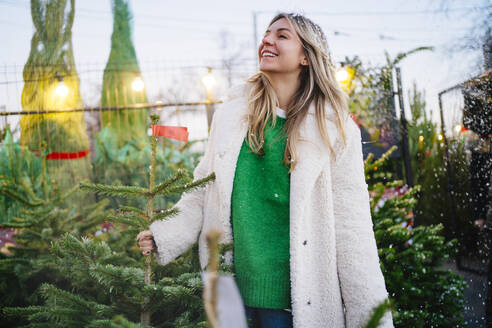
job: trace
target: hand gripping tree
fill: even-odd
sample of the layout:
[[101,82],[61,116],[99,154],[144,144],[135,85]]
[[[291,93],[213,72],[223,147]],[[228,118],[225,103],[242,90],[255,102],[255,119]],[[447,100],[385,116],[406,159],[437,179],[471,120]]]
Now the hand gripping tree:
[[[166,195],[185,192],[198,188],[203,187],[209,182],[215,179],[215,172],[201,179],[194,181],[187,176],[185,171],[179,170],[175,175],[171,176],[159,184],[155,184],[155,178],[154,178],[156,159],[156,150],[159,133],[155,132],[151,138],[152,157],[150,169],[149,186],[145,188],[137,186],[119,186],[98,184],[80,183],[82,189],[83,189],[110,196],[129,197],[144,197],[146,200],[146,208],[143,210],[135,207],[127,206],[120,206],[119,209],[110,219],[128,226],[127,233],[134,233],[135,235],[142,230],[147,230],[152,222],[170,217],[179,213],[179,209],[175,208],[161,209],[154,209],[154,202],[155,198],[161,195]],[[150,299],[145,298],[142,307],[140,322],[143,325],[150,325],[151,312],[146,309]],[[152,272],[151,268],[152,254],[147,254],[145,260],[145,284],[150,285]],[[160,126],[156,125],[159,120],[159,115],[151,115],[151,119],[153,127],[153,131],[158,131]]]

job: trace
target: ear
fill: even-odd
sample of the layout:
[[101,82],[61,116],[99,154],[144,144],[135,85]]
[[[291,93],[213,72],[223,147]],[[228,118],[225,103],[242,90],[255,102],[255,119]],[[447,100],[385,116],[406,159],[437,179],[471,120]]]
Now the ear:
[[309,64],[309,63],[306,57],[304,55],[301,60],[301,65],[304,66],[308,66]]

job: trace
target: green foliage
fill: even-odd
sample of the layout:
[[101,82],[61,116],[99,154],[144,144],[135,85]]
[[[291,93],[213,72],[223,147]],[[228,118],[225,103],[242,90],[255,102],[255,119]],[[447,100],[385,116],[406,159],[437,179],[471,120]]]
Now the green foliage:
[[[56,283],[62,286],[67,284],[66,277],[60,274],[59,268],[55,263],[49,251],[52,244],[68,231],[77,235],[86,235],[96,232],[106,217],[105,208],[109,202],[105,201],[88,205],[80,212],[65,206],[65,199],[76,191],[76,188],[63,193],[56,188],[56,184],[48,182],[46,171],[45,158],[41,162],[41,172],[38,172],[39,182],[34,185],[30,183],[28,176],[20,177],[19,183],[14,183],[16,176],[6,178],[0,186],[0,192],[9,204],[14,204],[18,210],[15,216],[1,217],[1,224],[2,228],[16,228],[15,247],[8,247],[9,255],[1,254],[0,259],[0,303],[1,307],[14,307],[30,306],[26,309],[17,309],[12,311],[29,314],[29,319],[40,302],[39,295],[33,292],[43,283]],[[23,323],[17,319],[7,320],[2,321],[1,326],[10,327]],[[43,313],[39,312],[35,316],[40,317],[55,316],[55,308]],[[27,151],[26,156],[32,156]]]
[[[412,116],[408,126],[408,133],[410,154],[415,183],[421,187],[416,197],[418,201],[415,207],[416,220],[419,225],[444,224],[443,232],[447,240],[452,238],[451,206],[448,188],[448,180],[444,152],[444,141],[439,139],[440,132],[436,123],[431,122],[432,110],[427,114],[425,99],[425,93],[419,91],[414,82],[413,89],[409,91],[410,105]],[[460,136],[453,138],[448,138],[449,156],[451,167],[451,182],[454,186],[454,197],[456,204],[456,219],[461,232],[458,236],[462,247],[472,253],[476,248],[476,229],[472,224],[470,207],[469,162],[467,158],[465,143],[465,137]]]
[[[46,1],[32,0],[31,5],[32,20],[35,28],[31,42],[29,57],[24,67],[23,74],[24,84],[21,100],[23,111],[57,110],[82,107],[82,101],[79,88],[80,82],[75,67],[72,43],[72,28],[75,12],[75,0],[50,0]],[[21,135],[22,144],[34,151],[40,151],[43,142],[47,142],[47,151],[74,152],[83,151],[89,148],[89,143],[83,113],[62,113],[27,115],[22,115],[20,119]],[[90,160],[87,156],[82,158],[67,160],[51,160],[47,162],[49,175],[58,181],[60,189],[65,191],[72,187],[77,180],[90,178]],[[64,97],[57,94],[56,89],[59,85],[61,78],[68,92]]]
[[[113,31],[111,39],[111,49],[108,61],[104,70],[101,100],[101,105],[105,107],[131,105],[148,102],[145,91],[136,91],[132,89],[132,83],[135,78],[141,78],[141,75],[134,46],[131,37],[131,15],[128,1],[124,0],[112,0],[112,7],[114,20],[113,25]],[[123,109],[122,110],[101,112],[102,127],[108,127],[108,133],[111,133],[114,137],[119,148],[133,138],[137,139],[146,138],[148,109],[139,110]]]
[[[148,185],[149,181],[148,171],[151,164],[152,154],[151,144],[148,137],[140,139],[132,139],[119,148],[117,142],[107,128],[103,128],[95,137],[94,181],[101,184],[123,185],[141,187]],[[191,172],[198,163],[198,159],[203,153],[191,151],[190,147],[203,140],[189,141],[179,148],[179,141],[165,140],[161,144],[157,145],[156,150],[155,180],[162,183],[171,177],[180,170]],[[111,205],[115,208],[121,205],[129,205],[139,207],[145,206],[145,201],[141,199],[126,199],[124,203],[115,197],[110,197]],[[172,194],[155,198],[156,207],[166,208],[175,203],[179,198]]]
[[[151,323],[151,316],[160,317],[157,321],[170,326],[185,326],[203,321],[203,311],[201,301],[201,280],[199,270],[192,273],[185,273],[172,277],[160,276],[161,280],[156,283],[151,282],[152,273],[160,272],[149,253],[145,258],[145,270],[140,269],[142,259],[137,252],[130,250],[130,243],[138,232],[145,229],[156,219],[161,220],[178,213],[179,209],[171,208],[164,210],[155,210],[154,203],[156,197],[185,192],[204,187],[208,183],[215,179],[215,173],[192,182],[184,170],[179,170],[159,183],[155,184],[156,170],[157,144],[158,137],[153,136],[150,141],[151,151],[151,161],[148,187],[98,184],[85,182],[80,184],[82,189],[109,196],[129,198],[145,198],[145,209],[126,204],[106,218],[118,223],[115,233],[123,237],[124,242],[116,244],[123,250],[116,254],[105,242],[100,243],[90,239],[79,240],[70,234],[65,235],[61,243],[55,243],[52,249],[58,260],[57,265],[64,270],[64,274],[71,279],[73,287],[79,287],[78,293],[83,292],[85,286],[96,287],[98,291],[92,290],[84,295],[98,295],[100,300],[117,312],[111,314],[120,314],[132,322],[137,320],[136,315],[140,314],[140,323],[147,325]],[[84,303],[77,296],[65,294],[70,300],[76,299],[80,302],[65,303],[66,313],[72,314],[85,311],[79,305]],[[58,319],[70,325],[72,321],[67,317]],[[110,324],[109,318],[96,317],[95,320],[105,320],[105,324]],[[154,125],[158,118],[152,115],[152,121]],[[88,325],[91,317],[85,319]],[[43,319],[52,320],[44,315]],[[40,314],[47,309],[40,309]],[[191,263],[196,266],[196,260]],[[49,298],[46,303],[49,307]],[[51,292],[48,297],[53,297]]]
[[372,315],[364,327],[365,328],[377,328],[382,318],[386,311],[391,311],[392,307],[391,299],[387,299],[373,309],[373,313]]
[[[11,218],[19,215],[22,206],[22,202],[18,201],[19,198],[23,199],[24,195],[18,193],[16,189],[11,188],[7,188],[7,185],[12,186],[17,186],[22,185],[27,186],[29,190],[34,190],[30,197],[36,201],[42,194],[42,166],[41,159],[36,156],[25,147],[21,147],[19,144],[14,142],[10,130],[6,130],[4,139],[0,148],[0,213],[6,213],[0,217],[0,223]],[[4,193],[10,192],[10,198]]]
[[[403,185],[402,181],[397,180],[389,182],[378,182],[369,186],[369,191],[371,195],[371,210],[374,224],[374,228],[382,270],[390,297],[394,302],[395,309],[393,313],[395,327],[463,327],[464,296],[463,294],[466,284],[461,277],[449,271],[440,268],[441,260],[449,258],[457,254],[457,239],[447,241],[443,235],[443,224],[413,227],[413,209],[417,202],[416,196],[421,186],[410,188]],[[378,165],[370,155],[365,162],[366,174],[371,175],[374,165]]]
[[419,47],[407,52],[397,54],[396,58],[390,58],[389,54],[385,51],[386,62],[383,66],[368,68],[364,67],[359,57],[350,58],[346,57],[343,63],[353,70],[353,78],[347,89],[350,101],[349,105],[351,112],[355,114],[360,120],[371,136],[372,141],[376,141],[385,136],[380,134],[384,131],[390,131],[395,128],[393,108],[393,77],[392,70],[405,58],[413,54],[421,51],[432,50],[432,47]]
[[[140,268],[143,262],[141,256],[136,260],[121,252],[114,251],[108,243],[91,238],[78,238],[68,233],[53,243],[51,250],[53,264],[58,268],[59,274],[69,279],[69,288],[61,289],[52,284],[42,284],[37,292],[44,300],[44,305],[21,308],[5,307],[2,314],[11,317],[26,317],[30,322],[51,324],[55,327],[72,327],[120,324],[130,326],[139,320],[139,312],[143,309],[153,311],[157,327],[182,327],[198,325],[205,326],[205,316],[202,306],[201,296],[203,288],[199,270],[191,271],[189,253],[174,262],[175,269],[179,267],[182,272],[177,271],[175,277],[165,276],[172,267],[167,269],[154,262],[156,283],[146,284],[144,280],[144,271]],[[150,298],[146,308],[141,308],[144,298]],[[115,319],[116,314],[119,319]]]

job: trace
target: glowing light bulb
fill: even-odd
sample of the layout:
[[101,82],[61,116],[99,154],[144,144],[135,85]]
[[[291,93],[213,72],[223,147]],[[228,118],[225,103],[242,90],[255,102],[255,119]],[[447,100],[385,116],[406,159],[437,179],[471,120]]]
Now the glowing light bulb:
[[337,70],[335,74],[336,75],[336,79],[338,82],[342,82],[346,81],[350,78],[350,74],[349,73],[346,69],[342,68],[338,70]]
[[462,128],[461,125],[460,126],[459,124],[455,126],[455,131],[456,133],[460,133]]
[[142,92],[145,86],[144,82],[141,77],[137,77],[133,80],[132,85],[132,89],[137,92]]
[[216,80],[211,71],[211,69],[209,69],[209,71],[202,79],[203,84],[205,85],[206,89],[210,91],[216,84]]
[[438,140],[442,140],[443,139],[443,135],[441,134],[439,134],[438,139]]
[[55,90],[55,94],[59,97],[63,98],[67,96],[69,91],[67,86],[66,86],[62,80],[60,80]]
[[419,142],[423,142],[424,140],[424,138],[421,134],[419,137]]

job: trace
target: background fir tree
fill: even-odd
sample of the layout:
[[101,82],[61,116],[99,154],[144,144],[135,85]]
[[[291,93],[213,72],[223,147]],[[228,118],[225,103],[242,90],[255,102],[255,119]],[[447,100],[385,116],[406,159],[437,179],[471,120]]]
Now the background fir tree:
[[[104,71],[101,101],[101,106],[122,106],[148,102],[146,94],[144,89],[139,91],[132,88],[132,84],[136,78],[141,79],[141,74],[131,36],[131,15],[128,1],[124,0],[112,0],[113,20],[114,18],[110,55]],[[117,146],[120,147],[132,138],[139,139],[147,136],[147,124],[148,110],[143,109],[135,110],[130,110],[125,109],[114,111],[106,111],[101,113],[102,127],[107,129],[111,132],[110,137],[114,138]]]
[[[454,237],[453,232],[453,223],[451,217],[451,205],[449,199],[448,180],[444,155],[443,140],[439,139],[440,133],[436,123],[431,122],[432,110],[428,116],[425,100],[425,93],[419,90],[414,82],[412,89],[408,92],[411,117],[408,127],[409,146],[415,183],[421,186],[416,196],[417,200],[414,211],[418,225],[428,225],[442,223],[444,227],[443,231],[444,235],[448,240]],[[469,160],[467,159],[465,141],[467,137],[460,134],[456,137],[448,139],[449,157],[452,168],[451,182],[454,186],[455,211],[458,229],[456,237],[459,238],[461,252],[464,251],[467,257],[477,254],[477,228],[473,226],[470,200],[469,165]]]
[[[97,231],[106,217],[105,210],[107,201],[86,205],[80,213],[73,207],[66,207],[65,199],[75,192],[76,188],[62,192],[52,180],[48,179],[46,158],[42,155],[40,173],[33,180],[28,175],[18,174],[26,172],[15,168],[12,175],[3,175],[0,187],[0,195],[14,210],[0,217],[0,226],[4,229],[16,229],[15,238],[15,246],[8,247],[9,254],[0,253],[0,307],[13,306],[37,306],[41,301],[35,291],[44,283],[56,283],[61,286],[70,286],[69,279],[60,274],[54,258],[49,251],[52,243],[58,240],[65,232],[70,231],[73,235],[83,236]],[[12,327],[27,323],[16,318],[3,318],[0,327]],[[1,148],[0,153],[4,151],[6,147],[9,152],[16,151],[11,143]],[[12,166],[24,162],[17,157],[13,157]],[[43,144],[42,153],[46,154],[46,148]],[[27,153],[23,155],[30,158],[31,154]]]
[[379,159],[374,162],[372,154],[365,159],[365,169],[368,181],[373,172],[378,172],[379,181],[369,185],[369,191],[371,195],[371,210],[374,224],[374,228],[382,269],[390,297],[394,302],[395,310],[393,314],[395,327],[464,327],[463,317],[464,307],[464,289],[466,284],[462,278],[448,270],[441,268],[442,261],[457,254],[457,239],[446,241],[443,235],[443,224],[413,227],[413,209],[417,201],[416,194],[420,187],[409,188],[399,180],[385,182],[384,172],[379,170],[395,147]]
[[[75,12],[75,0],[31,0],[31,12],[35,31],[32,38],[30,54],[23,71],[24,85],[21,102],[23,111],[56,110],[71,108],[82,108],[82,103],[79,87],[80,82],[75,67],[72,44],[72,28]],[[21,132],[21,143],[34,151],[40,151],[42,140],[47,142],[48,152],[77,152],[89,150],[89,145],[83,113],[77,113],[58,113],[50,114],[22,115],[20,120]],[[50,176],[58,181],[61,190],[67,190],[79,181],[90,177],[90,156],[68,160],[49,160],[47,164]],[[68,94],[61,94],[56,91],[62,82],[66,89]]]
[[[42,300],[42,306],[38,303],[25,307],[4,307],[2,311],[4,316],[12,321],[18,317],[25,318],[31,326],[68,327],[139,327],[136,322],[140,321],[140,312],[152,312],[152,322],[157,327],[206,327],[206,321],[202,298],[202,286],[197,248],[197,243],[187,252],[164,267],[151,261],[154,282],[146,283],[146,263],[151,257],[143,258],[135,241],[136,232],[148,227],[143,221],[149,220],[147,215],[151,215],[153,219],[159,219],[177,212],[175,208],[150,210],[152,202],[147,202],[148,206],[145,210],[129,206],[121,206],[119,210],[109,215],[116,221],[116,228],[103,233],[89,235],[82,237],[67,233],[60,239],[53,242],[51,250],[51,263],[55,263],[58,275],[62,276],[64,283],[48,280],[31,296]],[[86,184],[86,188],[117,196],[139,197],[149,200],[166,195],[173,191],[179,192],[202,186],[213,178],[213,174],[205,178],[194,182],[182,172],[151,188],[120,186],[94,185]],[[222,258],[231,245],[221,245],[220,252]],[[157,145],[157,138],[153,136],[152,141],[154,156]],[[228,266],[222,263],[221,270],[231,270]],[[155,157],[153,157],[153,167],[155,168]]]
[[0,145],[0,213],[3,213],[0,217],[0,222],[6,221],[13,217],[19,216],[22,203],[18,202],[14,199],[1,192],[6,184],[11,184],[15,185],[28,184],[38,196],[42,196],[42,165],[41,158],[37,156],[24,146],[20,146],[18,143],[14,142],[10,129],[6,129],[5,136]]

